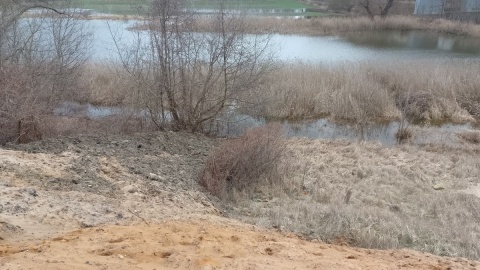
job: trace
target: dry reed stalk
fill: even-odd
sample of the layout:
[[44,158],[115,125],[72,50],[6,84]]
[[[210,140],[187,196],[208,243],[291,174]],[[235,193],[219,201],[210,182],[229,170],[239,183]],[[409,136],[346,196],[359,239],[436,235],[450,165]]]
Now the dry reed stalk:
[[254,90],[246,99],[254,97],[266,101],[263,105],[253,108],[245,108],[244,112],[254,115],[274,119],[310,119],[328,115],[336,119],[344,119],[356,121],[369,121],[378,119],[389,120],[405,117],[410,120],[449,120],[457,122],[474,121],[480,114],[480,94],[476,89],[480,89],[480,82],[477,71],[480,67],[478,62],[458,61],[433,61],[410,61],[395,63],[362,63],[331,67],[327,67],[313,64],[296,63],[279,67],[269,78],[270,83],[265,88]]
[[[433,19],[410,16],[393,15],[383,19],[378,19],[372,20],[365,16],[322,17],[309,19],[304,19],[265,17],[254,16],[250,17],[247,32],[256,34],[267,33],[271,33],[320,36],[323,35],[336,35],[347,32],[366,31],[389,30],[423,30],[476,37],[480,37],[480,25],[464,22],[442,19]],[[211,31],[211,23],[209,17],[204,17],[196,26],[197,31]],[[138,29],[146,28],[143,26],[137,26]]]

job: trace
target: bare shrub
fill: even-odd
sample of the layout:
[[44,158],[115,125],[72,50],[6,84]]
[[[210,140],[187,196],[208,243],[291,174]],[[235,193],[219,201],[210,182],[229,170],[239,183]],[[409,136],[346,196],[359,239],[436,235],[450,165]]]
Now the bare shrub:
[[[52,8],[50,1],[15,1],[7,0],[0,3],[0,63],[0,141],[4,142],[13,140],[26,141],[39,138],[38,134],[37,121],[26,120],[36,116],[41,116],[52,113],[53,109],[62,99],[67,98],[78,89],[79,83],[78,79],[82,70],[82,66],[88,57],[90,34],[81,22]],[[49,12],[49,17],[37,16],[39,17],[20,20],[22,14],[32,8],[40,8],[44,11],[55,11],[56,16]]]
[[270,39],[263,36],[246,36],[248,22],[244,16],[221,9],[207,21],[211,31],[198,33],[195,26],[200,16],[187,8],[185,0],[154,0],[151,5],[145,21],[147,37],[138,35],[135,47],[124,50],[118,49],[122,65],[131,78],[138,86],[135,94],[141,97],[138,103],[150,112],[151,121],[160,128],[170,125],[173,129],[200,132],[208,131],[218,116],[243,100],[237,98],[239,94],[250,89],[254,89],[263,82],[264,75],[268,70],[270,60],[267,48]]
[[281,177],[275,174],[280,159],[284,149],[284,143],[282,137],[283,130],[280,124],[271,124],[266,126],[249,130],[241,137],[227,140],[213,151],[199,176],[199,183],[203,186],[211,193],[221,198],[225,198],[233,192],[238,191],[250,193],[256,188],[262,185],[276,185],[280,183]]
[[27,143],[37,141],[42,139],[42,134],[39,128],[38,118],[37,118],[33,116],[24,118],[18,120],[17,129],[17,137],[15,141],[16,142],[21,144],[23,143]]

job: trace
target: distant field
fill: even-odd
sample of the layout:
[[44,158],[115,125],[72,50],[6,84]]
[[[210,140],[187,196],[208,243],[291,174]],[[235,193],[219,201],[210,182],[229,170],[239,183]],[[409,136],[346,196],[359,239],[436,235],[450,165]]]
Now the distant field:
[[134,14],[135,12],[134,6],[140,6],[147,7],[151,0],[91,0],[75,0],[76,5],[75,6],[79,8],[92,9],[98,12],[102,13],[119,14],[123,15],[124,14]]
[[[291,9],[306,8],[310,6],[298,2],[294,0],[231,0],[227,3],[232,7],[246,8],[253,9]],[[214,8],[219,6],[220,0],[191,0],[191,5],[196,8]]]
[[[138,7],[139,6],[146,8],[150,0],[76,0],[76,6],[80,8],[91,9],[98,11],[96,12],[115,14],[134,14],[135,10],[134,6]],[[230,0],[227,4],[227,8],[256,9],[281,9],[290,10],[304,8],[308,8],[309,6],[294,0]],[[190,7],[197,9],[214,9],[219,7],[220,0],[190,0],[189,3]],[[306,16],[317,16],[322,14],[314,12],[310,12],[307,14],[302,14]],[[283,15],[287,16],[292,15],[299,15],[292,12],[285,12]]]

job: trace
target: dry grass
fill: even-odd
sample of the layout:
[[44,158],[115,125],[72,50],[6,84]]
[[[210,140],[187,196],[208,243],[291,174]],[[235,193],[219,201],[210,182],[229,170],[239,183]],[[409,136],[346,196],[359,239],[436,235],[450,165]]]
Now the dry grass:
[[116,65],[100,64],[95,64],[91,63],[86,66],[83,74],[82,81],[85,86],[85,90],[80,94],[75,97],[75,100],[82,103],[86,102],[97,105],[111,106],[132,104],[132,100],[135,98],[134,83],[130,78],[132,77]]
[[278,162],[281,158],[284,147],[282,136],[283,131],[281,125],[273,125],[248,130],[245,134],[238,138],[232,139],[226,141],[215,149],[206,162],[205,166],[199,177],[199,183],[203,186],[211,193],[221,198],[232,198],[232,194],[239,192],[245,192],[251,195],[256,188],[265,184],[272,185],[278,185],[279,181],[265,182],[275,179],[279,179],[279,177],[274,175],[276,171]]
[[[273,195],[267,186],[255,199],[246,199],[234,205],[234,214],[244,220],[264,226],[277,228],[302,234],[309,238],[317,238],[334,243],[343,242],[351,245],[370,248],[411,248],[440,255],[466,257],[479,260],[480,256],[480,198],[458,191],[479,182],[480,168],[479,149],[470,147],[463,149],[444,149],[432,147],[422,149],[406,146],[399,148],[384,148],[378,144],[370,143],[329,142],[297,139],[289,141],[286,152],[280,165],[287,191],[283,196]],[[439,185],[445,190],[436,190]]]
[[[310,19],[277,18],[267,17],[250,17],[248,32],[253,33],[274,33],[300,35],[311,35],[315,36],[324,35],[335,35],[348,32],[363,31],[386,30],[425,30],[443,33],[463,35],[475,37],[480,37],[480,25],[470,23],[441,19],[430,19],[411,16],[389,16],[384,19],[377,18],[372,20],[365,16],[356,16],[352,17],[322,17]],[[211,31],[211,22],[206,17],[197,24],[198,31]]]
[[[240,99],[247,102],[240,103],[240,112],[269,119],[294,120],[315,119],[321,117],[329,116],[333,119],[353,121],[359,125],[370,121],[407,119],[409,121],[447,121],[460,122],[473,121],[480,118],[480,84],[479,75],[480,63],[475,61],[458,61],[423,60],[392,63],[381,62],[349,64],[327,67],[313,64],[297,63],[279,66],[267,78],[268,83],[242,95]],[[77,101],[100,105],[145,108],[150,96],[142,87],[134,87],[135,83],[132,78],[111,66],[97,66],[90,69],[85,76],[84,82],[88,90],[79,95]]]
[[458,134],[459,137],[468,142],[475,144],[480,144],[480,131],[465,131],[463,132]]
[[389,120],[403,117],[419,120],[451,120],[457,122],[471,121],[480,116],[480,82],[477,70],[480,68],[480,63],[461,61],[456,62],[432,61],[414,61],[395,63],[368,63],[348,64],[341,66],[327,67],[309,64],[290,64],[279,68],[270,76],[268,87],[249,94],[257,99],[266,101],[260,106],[245,109],[244,112],[258,116],[276,119],[310,119],[328,115],[335,119],[345,119],[361,122],[366,120],[385,119]]

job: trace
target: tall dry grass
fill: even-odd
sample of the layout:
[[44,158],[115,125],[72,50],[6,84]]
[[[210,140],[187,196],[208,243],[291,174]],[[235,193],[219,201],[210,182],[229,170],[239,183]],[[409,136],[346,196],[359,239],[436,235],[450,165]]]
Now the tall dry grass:
[[328,115],[335,119],[343,119],[356,121],[389,120],[407,117],[412,120],[451,120],[459,122],[471,121],[480,116],[480,81],[478,72],[480,63],[469,61],[430,61],[413,61],[394,63],[379,62],[375,63],[360,63],[329,67],[310,64],[291,64],[280,67],[272,74],[266,87],[249,94],[264,101],[261,105],[244,109],[245,113],[273,119],[310,119]]
[[116,64],[107,64],[89,63],[86,67],[81,80],[85,86],[84,91],[78,94],[74,99],[79,102],[84,103],[89,103],[97,105],[111,106],[133,104],[138,96],[135,90],[135,83],[132,79],[132,77]]
[[[340,17],[323,17],[308,19],[304,19],[264,17],[253,16],[249,18],[249,28],[246,30],[251,33],[273,33],[299,35],[311,35],[315,36],[324,35],[338,35],[347,32],[384,30],[423,30],[476,37],[480,37],[480,25],[472,23],[456,21],[452,20],[424,18],[411,16],[389,16],[383,19],[379,18],[372,20],[366,16]],[[211,24],[207,16],[197,24],[197,31],[211,31]],[[145,27],[137,26],[138,30]]]
[[409,248],[445,256],[466,257],[479,260],[480,256],[480,198],[461,192],[468,186],[480,182],[479,148],[447,149],[433,147],[421,148],[406,146],[395,148],[383,148],[381,144],[315,141],[304,139],[290,140],[279,166],[285,188],[283,195],[279,196],[275,189],[267,185],[253,198],[247,198],[234,202],[232,215],[246,221],[260,225],[298,233],[310,239],[319,239],[331,243],[343,243],[359,247],[387,249],[394,248]]
[[[328,116],[333,119],[353,121],[360,124],[372,121],[407,119],[411,121],[451,121],[458,122],[473,121],[480,118],[480,76],[476,71],[480,69],[480,61],[463,61],[421,60],[392,63],[381,62],[361,63],[350,63],[328,67],[320,65],[301,63],[278,65],[267,79],[268,83],[240,95],[238,105],[241,112],[255,116],[280,120],[297,120],[312,119]],[[124,74],[113,66],[96,65],[88,70],[83,81],[86,89],[76,100],[82,102],[108,106],[123,106],[133,108],[145,108],[150,96],[146,88],[136,87],[132,76]]]

